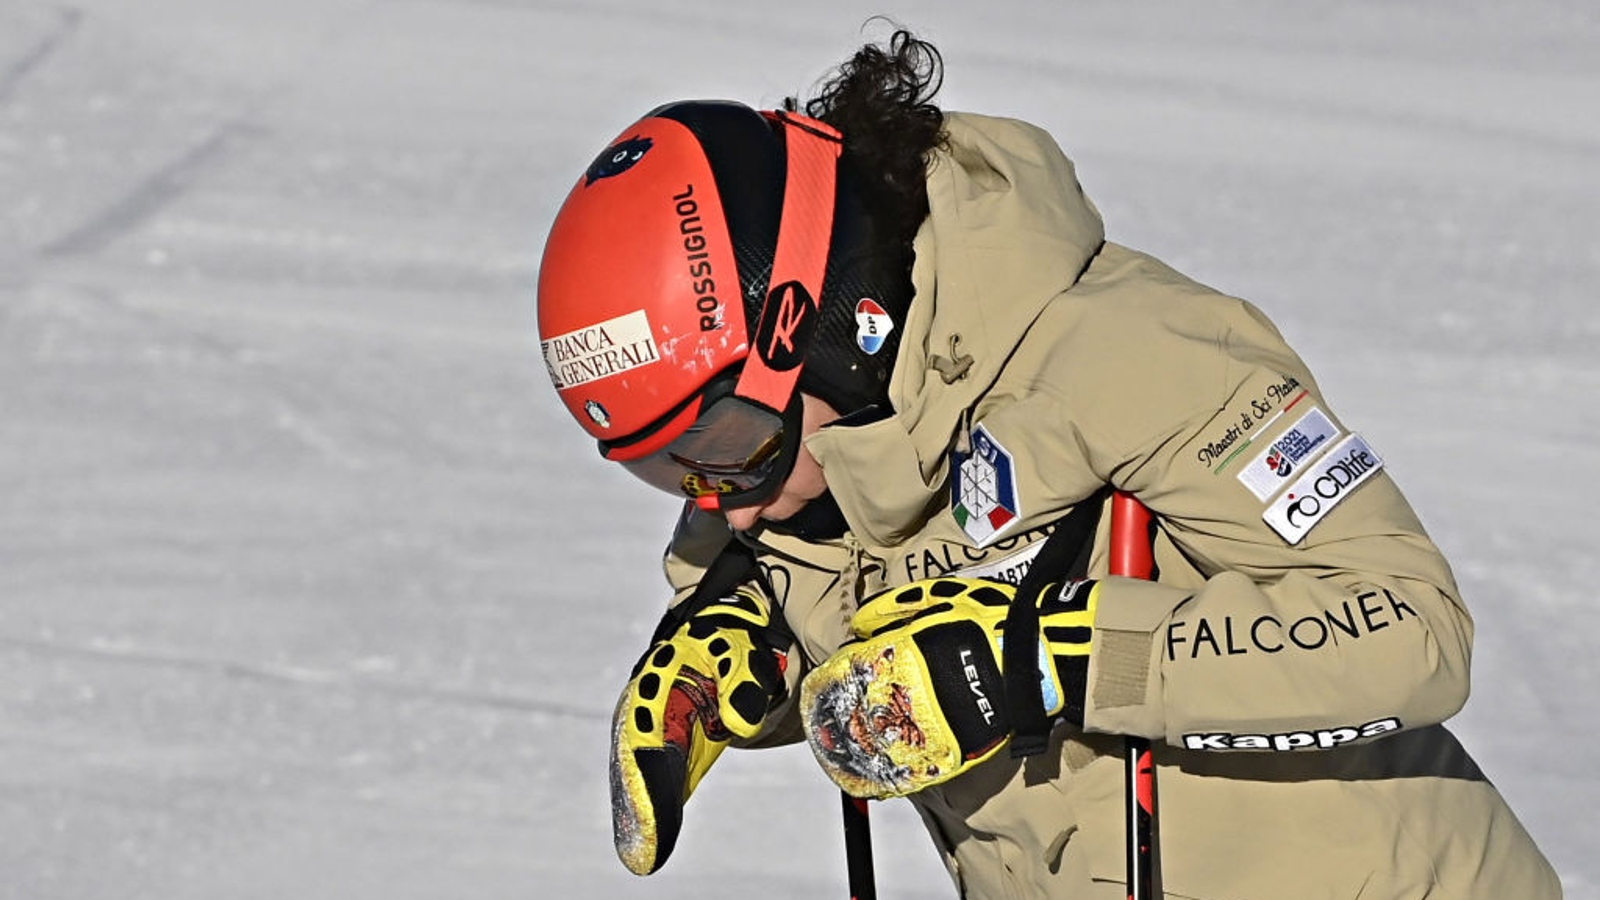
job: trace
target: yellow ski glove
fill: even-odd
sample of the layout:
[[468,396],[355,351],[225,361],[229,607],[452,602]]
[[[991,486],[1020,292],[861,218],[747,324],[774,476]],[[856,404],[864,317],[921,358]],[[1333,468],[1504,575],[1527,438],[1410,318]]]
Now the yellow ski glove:
[[695,612],[665,638],[656,642],[638,663],[614,713],[610,773],[614,839],[618,857],[634,874],[645,875],[657,870],[671,853],[681,826],[683,806],[709,768],[732,740],[756,736],[767,713],[783,699],[788,643],[786,629],[772,622],[772,604],[756,587],[747,585]]
[[[863,604],[851,622],[856,638],[805,677],[801,689],[801,709],[809,745],[829,777],[850,795],[871,798],[904,796],[951,779],[995,754],[1011,734],[1001,668],[1004,621],[1016,588],[1006,583],[945,576],[917,582],[879,594]],[[1081,724],[1098,586],[1091,580],[1047,587],[1040,595],[1038,671],[1046,714]]]

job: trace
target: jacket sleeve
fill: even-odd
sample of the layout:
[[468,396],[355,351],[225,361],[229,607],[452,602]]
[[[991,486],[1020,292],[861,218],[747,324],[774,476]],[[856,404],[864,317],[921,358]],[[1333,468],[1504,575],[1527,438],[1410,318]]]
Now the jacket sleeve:
[[1196,750],[1325,748],[1366,737],[1437,723],[1456,713],[1467,697],[1472,624],[1446,563],[1400,492],[1377,447],[1338,419],[1302,363],[1260,313],[1238,300],[1208,300],[1212,310],[1185,325],[1164,326],[1148,335],[1153,354],[1138,361],[1107,360],[1109,390],[1072,415],[1091,470],[1149,505],[1157,519],[1157,583],[1107,577],[1103,584],[1092,653],[1086,729],[1151,737]]

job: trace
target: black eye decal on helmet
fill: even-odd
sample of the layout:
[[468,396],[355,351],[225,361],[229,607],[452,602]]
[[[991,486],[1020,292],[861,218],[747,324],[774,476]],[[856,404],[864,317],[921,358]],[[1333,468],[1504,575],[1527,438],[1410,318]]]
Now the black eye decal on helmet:
[[653,140],[635,136],[619,142],[604,150],[589,167],[586,172],[585,186],[591,185],[597,180],[618,175],[633,167],[653,146]]

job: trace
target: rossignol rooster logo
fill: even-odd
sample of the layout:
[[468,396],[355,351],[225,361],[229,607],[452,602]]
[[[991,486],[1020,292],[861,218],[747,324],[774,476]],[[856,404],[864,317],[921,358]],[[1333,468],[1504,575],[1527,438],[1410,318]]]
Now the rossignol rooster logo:
[[601,179],[616,176],[630,169],[641,160],[654,144],[650,138],[634,136],[619,142],[609,147],[600,154],[586,171],[585,183],[586,187]]
[[804,351],[815,328],[818,305],[803,285],[797,281],[788,281],[772,289],[762,310],[756,333],[756,346],[764,361],[775,371],[787,371],[800,364],[804,357]]

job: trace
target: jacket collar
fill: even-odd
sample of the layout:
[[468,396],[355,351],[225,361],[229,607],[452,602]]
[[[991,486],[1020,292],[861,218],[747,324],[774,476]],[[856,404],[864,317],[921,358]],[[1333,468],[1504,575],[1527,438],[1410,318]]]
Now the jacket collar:
[[930,213],[915,237],[914,293],[889,388],[895,416],[863,426],[824,428],[805,443],[824,468],[828,482],[855,534],[873,545],[895,546],[915,534],[943,506],[950,451],[964,440],[970,411],[993,385],[1030,326],[1051,300],[1072,286],[1105,240],[1101,217],[1078,185],[1073,164],[1045,131],[1022,121],[948,112],[946,119],[947,145],[932,157],[928,178]]

